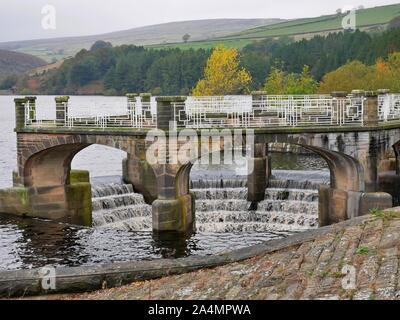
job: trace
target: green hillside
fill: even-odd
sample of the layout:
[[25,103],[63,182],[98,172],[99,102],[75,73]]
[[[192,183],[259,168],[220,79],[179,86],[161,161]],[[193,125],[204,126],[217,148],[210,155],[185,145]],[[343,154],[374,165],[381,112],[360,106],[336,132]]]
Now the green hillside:
[[[345,14],[340,15],[336,15],[324,16],[316,18],[304,19],[279,23],[272,26],[267,26],[255,28],[238,33],[234,35],[223,38],[227,39],[233,39],[252,38],[276,36],[291,35],[320,32],[341,29],[342,27],[342,21]],[[400,4],[358,10],[356,13],[356,20],[357,28],[362,28],[377,25],[386,25],[393,19],[400,15]]]
[[56,59],[58,60],[66,57],[73,56],[82,49],[89,49],[96,41],[101,40],[109,42],[116,46],[125,44],[144,45],[175,43],[183,43],[182,37],[187,33],[192,41],[205,41],[245,30],[259,26],[281,22],[284,20],[278,19],[210,19],[208,20],[202,20],[175,22],[161,24],[142,27],[105,34],[99,35],[77,37],[20,41],[4,43],[0,43],[0,49],[11,50],[31,54],[44,59],[49,62]]
[[[167,46],[171,47],[188,48],[210,48],[220,44],[230,47],[240,48],[256,40],[272,37],[289,36],[296,36],[297,39],[304,38],[309,38],[317,34],[325,34],[334,31],[338,31],[342,30],[342,21],[345,14],[330,15],[312,18],[299,19],[277,23],[272,25],[253,28],[226,36],[207,41],[194,41],[184,44],[179,43],[175,44],[159,45],[154,47],[163,47]],[[384,30],[390,21],[395,18],[400,16],[400,4],[396,4],[385,6],[363,9],[356,11],[356,24],[358,29],[369,31],[380,31]]]

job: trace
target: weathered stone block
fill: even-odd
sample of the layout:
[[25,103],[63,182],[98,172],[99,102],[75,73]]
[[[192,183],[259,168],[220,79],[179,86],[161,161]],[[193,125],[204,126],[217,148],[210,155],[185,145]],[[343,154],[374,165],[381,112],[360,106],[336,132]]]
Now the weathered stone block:
[[189,233],[193,232],[193,221],[192,198],[190,194],[182,196],[177,199],[171,200],[162,200],[158,199],[154,201],[152,205],[153,215],[153,231],[157,233],[162,232],[172,232]]
[[379,191],[388,193],[392,196],[393,202],[393,206],[399,206],[400,204],[400,175],[397,175],[395,171],[388,171],[379,174]]
[[378,112],[378,98],[376,93],[374,92],[366,92],[365,95],[367,98],[364,104],[364,106],[363,113],[364,111],[363,117],[364,125],[367,126],[377,126],[379,121]]
[[19,188],[13,188],[0,190],[0,212],[3,213],[13,214],[22,216],[27,214],[29,211],[29,200],[27,188],[21,187]]
[[91,187],[90,183],[76,183],[71,185],[66,186],[66,193],[68,205],[68,215],[66,219],[68,223],[87,226],[92,226],[92,198]]
[[359,213],[360,207],[360,200],[363,194],[364,193],[360,192],[348,191],[347,194],[348,195],[347,200],[347,217],[348,219],[352,219],[360,215]]
[[382,192],[378,192],[380,193],[363,193],[360,199],[360,216],[369,214],[371,209],[385,209],[392,208],[392,201],[393,203],[392,197],[390,194]]
[[348,194],[346,191],[342,190],[335,189],[331,189],[330,213],[330,218],[333,223],[336,223],[347,220],[347,208]]
[[331,188],[327,186],[320,186],[319,193],[319,225],[320,227],[344,221],[348,219],[347,213],[348,207],[348,192],[341,190]]

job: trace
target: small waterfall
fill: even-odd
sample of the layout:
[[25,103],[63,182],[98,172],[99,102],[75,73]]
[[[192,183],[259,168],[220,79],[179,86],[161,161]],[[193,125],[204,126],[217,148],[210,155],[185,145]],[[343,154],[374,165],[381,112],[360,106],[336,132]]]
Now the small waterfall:
[[94,227],[102,227],[106,226],[118,229],[141,231],[152,231],[152,213],[151,206],[145,203],[143,196],[134,192],[132,185],[117,184],[113,184],[101,185],[92,188],[93,224]]
[[[196,227],[198,232],[208,233],[247,232],[299,231],[318,227],[318,186],[329,182],[329,173],[310,174],[281,171],[274,171],[269,187],[265,192],[265,199],[255,206],[247,200],[247,181],[243,179],[195,179],[190,181],[190,187],[196,198]],[[126,230],[141,231],[152,231],[152,213],[151,206],[146,204],[142,195],[134,193],[132,185],[110,184],[93,187],[93,227],[109,227]],[[293,180],[299,176],[304,180]],[[311,179],[303,179],[308,176]]]
[[201,232],[256,232],[279,231],[299,231],[318,227],[318,189],[320,184],[329,184],[330,176],[328,171],[311,171],[273,170],[268,189],[265,192],[265,200],[258,203],[256,209],[247,199],[247,180],[242,178],[232,179],[219,179],[195,180],[191,181],[191,190],[196,196],[196,222],[197,230]]
[[219,188],[243,188],[247,186],[247,179],[242,178],[234,179],[226,179],[220,178],[222,179],[199,179],[191,180],[190,183],[190,188],[193,189],[202,189],[206,188],[210,189],[215,188],[221,189]]
[[[318,191],[310,189],[284,188],[267,188],[265,194],[265,200],[260,202],[254,211],[251,202],[247,201],[247,188],[239,188],[217,189],[207,188],[209,189],[194,189],[190,190],[196,195],[196,224],[198,232],[256,232],[279,231],[299,231],[318,227]],[[293,184],[297,187],[300,185],[308,186],[308,183],[296,183]]]

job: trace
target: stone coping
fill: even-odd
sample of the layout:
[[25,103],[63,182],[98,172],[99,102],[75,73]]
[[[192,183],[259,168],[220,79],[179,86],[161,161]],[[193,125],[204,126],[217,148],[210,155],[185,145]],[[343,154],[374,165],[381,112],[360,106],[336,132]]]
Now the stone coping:
[[[217,128],[212,129],[229,129],[233,130],[238,129],[243,129],[254,130],[254,134],[296,134],[319,133],[337,133],[360,132],[368,132],[375,131],[396,129],[400,128],[400,121],[395,120],[381,123],[377,126],[319,126],[315,125],[311,126],[293,127],[281,127],[259,128],[227,128],[225,127]],[[31,128],[21,128],[14,131],[18,133],[34,133],[57,134],[76,134],[99,135],[115,135],[138,136],[146,136],[149,131],[155,129],[117,128],[109,129],[111,128],[65,128],[61,127],[37,128],[33,127]],[[185,128],[178,128],[178,132],[187,129]],[[193,129],[200,133],[201,129]]]
[[171,275],[181,274],[205,268],[211,268],[245,260],[263,254],[267,254],[313,240],[317,237],[329,233],[338,232],[350,226],[358,225],[374,218],[368,215],[325,227],[300,233],[281,239],[273,240],[257,245],[211,256],[198,256],[176,259],[163,259],[148,261],[136,261],[89,266],[73,267],[61,267],[56,269],[56,289],[47,291],[42,289],[40,269],[9,271],[0,271],[0,298],[17,297],[50,294],[87,292],[107,288],[116,287],[138,281],[155,279]]

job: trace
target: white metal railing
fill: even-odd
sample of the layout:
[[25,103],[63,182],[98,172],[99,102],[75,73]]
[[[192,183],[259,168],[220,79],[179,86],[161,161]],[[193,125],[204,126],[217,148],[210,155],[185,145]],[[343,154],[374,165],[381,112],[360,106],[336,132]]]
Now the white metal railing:
[[[198,98],[188,104],[178,103],[174,104],[174,109],[175,119],[178,127],[195,128],[230,127],[270,127],[277,126],[281,127],[323,125],[337,126],[352,125],[363,125],[363,115],[364,99],[360,98],[351,98],[337,99],[330,96],[315,96],[261,96],[259,100],[255,101],[244,99],[238,100],[236,107],[230,101],[219,97],[215,100],[210,99],[210,97]],[[204,106],[201,102],[205,102]]]
[[[364,126],[364,104],[365,98],[352,96],[337,98],[326,95],[308,95],[280,96],[265,95],[253,100],[251,96],[199,97],[188,97],[185,103],[173,103],[175,127],[184,128],[244,127],[255,128],[309,126],[342,126],[353,125]],[[118,103],[118,108],[114,108],[106,103],[89,106],[77,104],[73,101],[69,103],[56,103],[57,107],[26,102],[25,107],[25,127],[36,127],[99,128],[157,128],[157,106],[155,97],[151,98],[150,102],[143,102],[139,96],[136,100],[129,100],[121,105],[121,99],[113,102]],[[400,94],[385,94],[378,97],[378,117],[380,121],[400,120]]]
[[[81,103],[67,102],[69,103],[57,103],[55,108],[46,104],[43,105],[39,103],[33,104],[25,102],[25,127],[58,127],[77,128],[81,127],[86,128],[153,128],[157,127],[157,119],[155,111],[155,100],[150,102],[142,102],[140,97],[137,97],[136,101],[128,101],[125,106],[121,108],[120,102],[116,111],[114,107],[118,101],[112,101],[108,104],[106,103],[86,105]],[[37,118],[37,114],[42,115]]]
[[185,103],[185,112],[189,115],[197,113],[220,113],[251,112],[252,106],[252,96],[211,96],[209,97],[188,97]]

